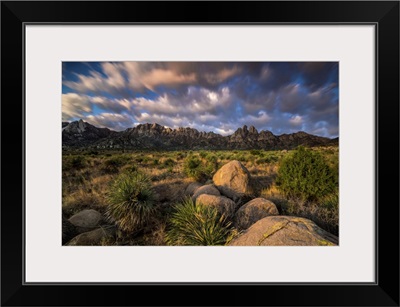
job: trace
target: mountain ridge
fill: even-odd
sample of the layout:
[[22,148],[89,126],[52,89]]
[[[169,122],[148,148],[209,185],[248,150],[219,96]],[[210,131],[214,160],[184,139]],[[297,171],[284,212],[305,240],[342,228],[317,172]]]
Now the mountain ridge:
[[81,147],[103,149],[160,149],[171,150],[196,149],[291,149],[301,145],[312,147],[319,146],[338,145],[338,138],[329,138],[312,135],[302,131],[289,134],[274,135],[271,131],[265,130],[258,131],[254,126],[247,126],[239,127],[233,134],[225,136],[212,132],[197,131],[197,129],[188,127],[181,127],[174,129],[165,127],[156,123],[152,123],[140,124],[122,131],[116,131],[106,128],[99,128],[82,120],[69,122],[62,122],[62,142],[63,148],[77,148]]

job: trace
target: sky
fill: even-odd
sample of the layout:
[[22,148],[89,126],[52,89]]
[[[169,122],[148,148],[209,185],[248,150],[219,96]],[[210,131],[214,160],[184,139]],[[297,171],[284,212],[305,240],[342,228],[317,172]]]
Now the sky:
[[154,123],[171,128],[188,127],[207,132],[211,131],[224,135],[230,135],[243,125],[254,126],[258,131],[267,130],[277,135],[302,131],[312,134],[331,138],[338,137],[339,106],[338,101],[338,62],[138,62],[129,61],[125,62],[62,62],[62,121],[83,120],[98,127],[106,127],[116,131],[121,131],[139,124]]

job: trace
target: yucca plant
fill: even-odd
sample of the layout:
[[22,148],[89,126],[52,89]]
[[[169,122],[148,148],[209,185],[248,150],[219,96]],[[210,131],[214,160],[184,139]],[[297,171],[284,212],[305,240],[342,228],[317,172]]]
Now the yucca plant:
[[111,220],[115,222],[119,229],[125,232],[133,232],[138,230],[147,224],[155,212],[155,206],[154,195],[150,180],[147,176],[139,172],[127,172],[118,176],[111,186],[108,197],[108,206],[106,212],[106,216]]
[[202,161],[197,157],[193,156],[189,156],[185,158],[184,163],[184,171],[186,175],[190,178],[192,178],[197,181],[204,181],[209,178],[212,170],[206,167]]
[[202,246],[217,245],[225,245],[231,231],[231,223],[226,220],[225,216],[219,214],[215,208],[203,206],[204,205],[196,203],[190,198],[189,198],[174,206],[174,211],[169,221],[170,225],[166,235],[166,241],[168,245]]

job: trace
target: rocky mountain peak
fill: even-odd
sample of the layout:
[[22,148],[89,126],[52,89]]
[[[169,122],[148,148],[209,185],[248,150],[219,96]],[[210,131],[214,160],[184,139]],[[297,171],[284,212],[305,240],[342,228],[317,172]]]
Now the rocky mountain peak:
[[257,129],[253,126],[250,126],[249,131],[249,133],[254,134],[258,134],[258,133]]
[[277,136],[270,131],[258,131],[252,124],[249,129],[246,125],[237,129],[232,135],[224,136],[211,132],[199,131],[193,128],[187,127],[181,127],[174,129],[165,127],[156,123],[152,123],[140,124],[132,128],[119,132],[113,131],[106,128],[98,128],[81,120],[66,124],[63,122],[62,137],[64,147],[85,147],[123,149],[155,149],[159,150],[216,149],[289,149],[297,147],[298,145],[313,146],[333,145],[338,144],[338,138],[332,139],[311,135],[302,131],[290,134],[284,134]]

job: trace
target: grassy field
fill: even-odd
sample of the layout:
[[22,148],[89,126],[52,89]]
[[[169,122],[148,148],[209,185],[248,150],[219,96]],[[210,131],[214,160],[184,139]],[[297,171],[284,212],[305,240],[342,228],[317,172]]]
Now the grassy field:
[[[322,199],[306,200],[297,197],[289,196],[281,190],[276,181],[277,176],[282,160],[290,151],[239,150],[227,151],[165,151],[161,152],[151,151],[116,152],[87,150],[89,151],[64,151],[62,158],[62,208],[63,216],[67,218],[84,209],[94,209],[105,215],[114,183],[120,174],[138,172],[144,174],[150,180],[156,209],[143,228],[139,231],[129,236],[120,234],[115,241],[103,242],[103,245],[166,245],[166,233],[173,206],[177,203],[181,202],[185,195],[185,190],[189,183],[196,181],[203,183],[212,183],[212,176],[220,167],[232,160],[238,160],[248,169],[252,177],[254,188],[254,197],[263,197],[272,201],[276,204],[280,214],[298,216],[309,218],[322,228],[336,235],[339,234],[338,218],[339,214],[337,189]],[[321,154],[328,165],[338,178],[338,147],[321,147],[311,149]]]

